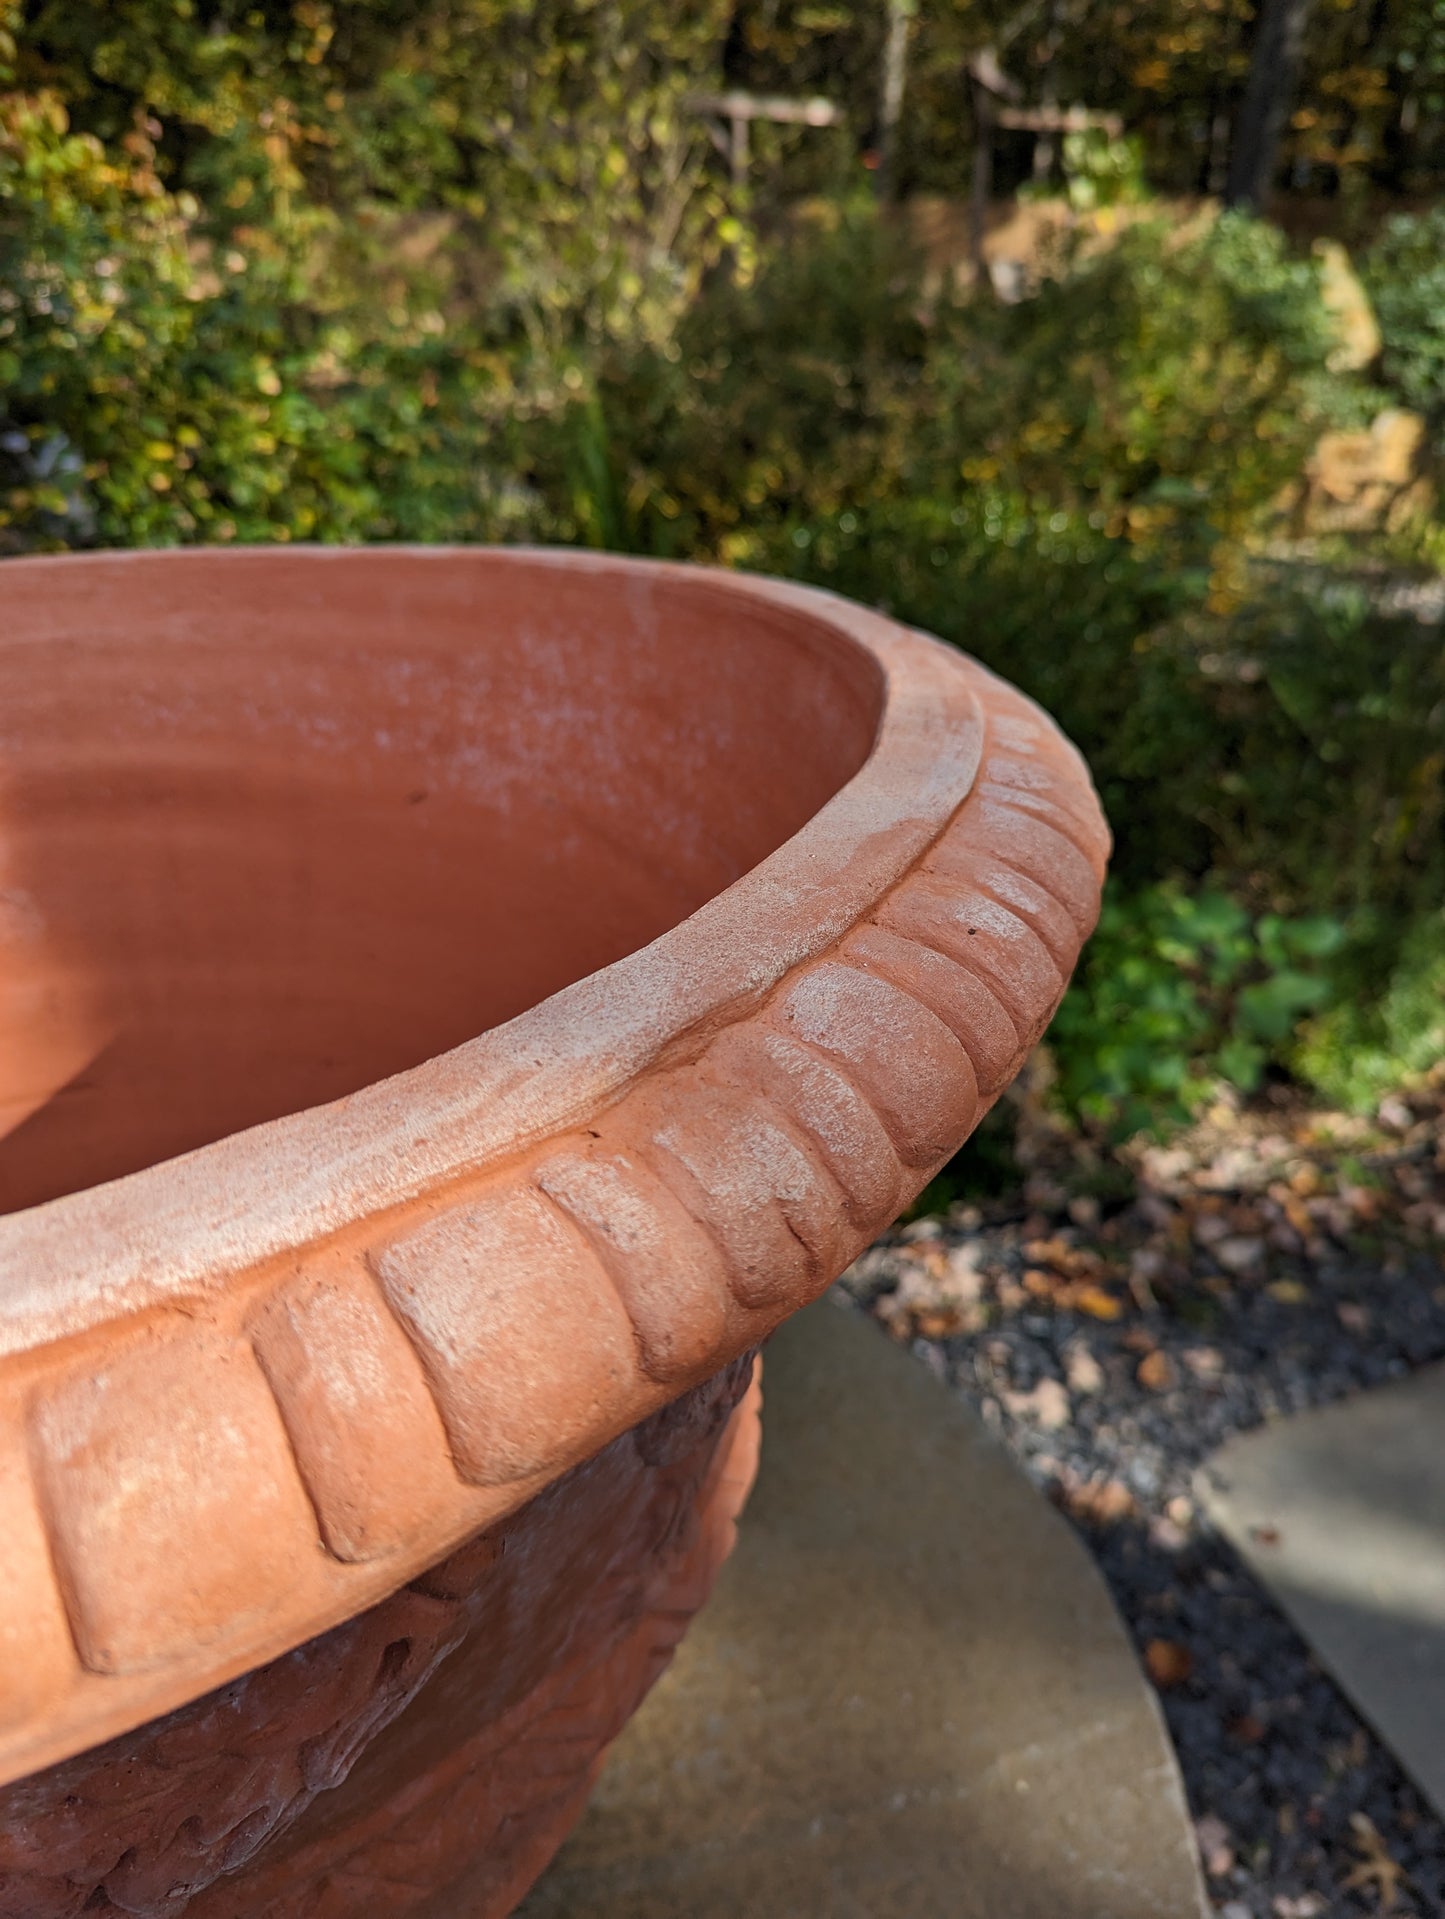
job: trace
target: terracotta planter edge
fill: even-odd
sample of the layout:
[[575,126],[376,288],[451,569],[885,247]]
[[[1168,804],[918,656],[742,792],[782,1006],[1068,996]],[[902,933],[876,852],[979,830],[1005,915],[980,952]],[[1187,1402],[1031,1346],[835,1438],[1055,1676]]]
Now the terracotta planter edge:
[[[125,1179],[0,1220],[0,1518],[10,1569],[0,1632],[0,1782],[18,1777],[167,1711],[377,1602],[667,1402],[760,1342],[780,1320],[818,1294],[957,1150],[1048,1024],[1096,915],[1109,835],[1081,758],[1037,707],[962,654],[830,595],[746,576],[705,575],[735,615],[739,598],[816,623],[820,643],[864,649],[886,682],[881,722],[865,766],[783,847],[658,941],[451,1053],[342,1101],[242,1133]],[[587,567],[615,582],[699,569],[510,549],[485,564]],[[141,554],[6,563],[6,585],[44,592],[46,568],[86,566],[102,594]],[[359,557],[317,548],[318,568]]]

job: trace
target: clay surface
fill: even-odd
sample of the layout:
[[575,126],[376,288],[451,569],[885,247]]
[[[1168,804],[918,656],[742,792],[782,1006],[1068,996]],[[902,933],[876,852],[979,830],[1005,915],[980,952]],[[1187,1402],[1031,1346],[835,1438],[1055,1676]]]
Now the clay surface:
[[[1033,705],[961,655],[839,599],[774,582],[590,555],[397,549],[102,555],[8,562],[0,570],[0,1195],[0,1541],[0,1780],[63,1764],[251,1675],[296,1672],[383,1603],[418,1605],[433,1570],[728,1368],[828,1283],[958,1147],[1046,1026],[1095,917],[1109,838],[1080,758]],[[200,1894],[185,1850],[232,1871],[314,1791],[309,1783],[242,1808],[226,1787],[174,1829],[176,1899]],[[418,1666],[367,1642],[355,1737],[306,1747],[320,1807],[337,1808]],[[92,1881],[123,1912],[127,1870],[154,1901],[167,1868],[139,1844]],[[645,1643],[613,1635],[597,1698],[627,1697]],[[556,1805],[575,1806],[591,1761],[591,1732],[557,1771]],[[374,1830],[378,1847],[424,1788],[430,1758]],[[579,1702],[569,1641],[554,1646],[556,1698]],[[396,1865],[407,1897],[450,1867]],[[479,1754],[507,1714],[469,1715]],[[277,1765],[296,1764],[296,1724],[287,1723]]]
[[468,1919],[506,1914],[575,1818],[603,1752],[659,1674],[726,1556],[757,1464],[758,1396],[749,1355],[560,1479],[529,1506],[372,1610],[204,1699],[0,1791],[0,1914],[6,1919],[68,1919],[85,1912],[155,1919],[178,1912],[221,1919],[265,1911],[276,1919],[380,1919],[414,1912],[466,1873]]
[[684,576],[650,592],[601,592],[589,570],[516,566],[437,565],[424,556],[241,555],[44,561],[6,568],[0,666],[0,808],[5,854],[0,1056],[0,1211],[13,1211],[141,1168],[242,1129],[355,1091],[460,1045],[653,940],[750,870],[817,812],[868,756],[882,701],[879,672],[856,648],[820,650],[807,627],[774,612],[718,634],[708,592]]

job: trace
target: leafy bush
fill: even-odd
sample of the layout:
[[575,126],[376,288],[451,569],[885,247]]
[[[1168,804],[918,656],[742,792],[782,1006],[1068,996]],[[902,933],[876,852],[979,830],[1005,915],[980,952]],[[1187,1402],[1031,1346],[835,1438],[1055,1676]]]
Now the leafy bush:
[[1423,214],[1398,215],[1387,222],[1383,232],[1363,261],[1363,276],[1382,330],[1382,376],[1409,406],[1422,413],[1437,426],[1445,422],[1445,208],[1436,207]]
[[1357,1110],[1375,1106],[1383,1094],[1426,1073],[1445,1058],[1445,913],[1427,916],[1409,932],[1383,995],[1352,997],[1307,1025],[1296,1055],[1297,1068],[1329,1097]]
[[471,0],[425,9],[399,0],[284,0],[261,8],[250,1],[36,0],[0,0],[0,25],[13,13],[12,62],[20,91],[54,91],[76,128],[115,154],[138,126],[150,128],[156,174],[169,191],[191,195],[206,238],[226,245],[237,229],[283,224],[315,213],[446,212],[457,222],[457,248],[501,323],[536,341],[664,338],[707,265],[736,232],[717,172],[705,165],[706,131],[686,96],[712,79],[731,13],[721,0],[661,12],[645,0]]
[[1256,1089],[1268,1065],[1281,1062],[1300,1018],[1323,1007],[1332,989],[1323,965],[1344,942],[1341,924],[1323,917],[1288,920],[1274,913],[1255,915],[1214,885],[1193,893],[1167,882],[1129,897],[1112,888],[1078,979],[1055,1020],[1049,1041],[1057,1071],[1056,1096],[1071,1115],[1121,1135],[1189,1116],[1222,1080],[1246,1094]]
[[75,133],[54,94],[0,96],[0,388],[6,413],[0,445],[0,537],[13,546],[83,541],[161,545],[192,540],[442,538],[479,532],[478,454],[486,441],[484,405],[492,382],[485,355],[450,345],[428,312],[371,315],[363,332],[353,311],[325,312],[307,290],[305,264],[325,222],[239,229],[224,248],[199,245],[187,196],[167,193],[155,172],[154,140],[140,127],[119,158],[91,135]]
[[1063,138],[1061,159],[1067,197],[1074,210],[1088,212],[1099,208],[1138,203],[1147,198],[1143,144],[1136,136],[1114,135],[1098,127],[1068,131]]
[[[1445,637],[1439,627],[1385,607],[1377,582],[1259,558],[1257,535],[1324,418],[1348,412],[1352,391],[1326,369],[1334,338],[1311,263],[1291,259],[1278,235],[1247,219],[1223,219],[1182,238],[1145,225],[1100,255],[1076,257],[1018,306],[928,304],[904,244],[855,207],[768,259],[753,286],[711,285],[679,329],[676,354],[607,359],[532,467],[532,478],[571,536],[657,553],[706,554],[825,585],[957,642],[1038,697],[1085,750],[1116,833],[1115,875],[1127,908],[1107,922],[1075,1016],[1088,1023],[1108,997],[1087,985],[1120,956],[1155,976],[1150,1018],[1179,1024],[1166,1045],[1109,1029],[1110,1066],[1079,1065],[1068,1099],[1111,1102],[1117,1114],[1180,1113],[1211,1075],[1245,1084],[1265,1062],[1288,1065],[1290,1031],[1330,993],[1371,1001],[1413,919],[1445,894]],[[1213,873],[1252,930],[1237,935],[1223,985],[1175,964],[1189,942],[1162,902],[1187,899]],[[1284,963],[1274,925],[1325,922],[1342,936],[1326,972]]]
[[931,402],[930,329],[917,301],[917,265],[869,204],[858,203],[821,228],[802,224],[750,282],[725,273],[712,278],[665,350],[606,353],[596,364],[593,389],[559,425],[560,441],[539,446],[538,482],[583,521],[596,515],[557,474],[575,475],[578,444],[590,447],[587,463],[627,512],[613,536],[640,551],[670,551],[752,564],[777,531],[810,512],[843,512],[869,499],[907,494],[912,441]]
[[1381,605],[1380,583],[1321,571],[1312,578],[1292,578],[1287,568],[1259,568],[1238,601],[1183,619],[1153,641],[1180,679],[1180,703],[1197,721],[1198,756],[1170,767],[1170,742],[1133,738],[1134,764],[1155,782],[1153,792],[1206,828],[1212,864],[1235,874],[1252,897],[1293,910],[1318,910],[1347,917],[1376,978],[1381,952],[1409,920],[1445,896],[1445,624]]
[[1240,536],[1295,473],[1337,394],[1325,372],[1333,337],[1313,263],[1293,260],[1272,228],[1231,214],[1181,237],[1157,223],[1139,223],[1102,251],[1077,251],[1030,297],[1015,305],[925,298],[920,265],[872,207],[850,206],[830,225],[790,233],[748,285],[720,275],[685,315],[668,353],[604,360],[596,391],[618,493],[632,503],[634,537],[647,546],[666,522],[685,548],[749,563],[775,563],[776,536],[825,516],[927,504],[947,511],[996,494],[1061,531],[1060,516],[1178,566],[1209,569],[1219,540]]

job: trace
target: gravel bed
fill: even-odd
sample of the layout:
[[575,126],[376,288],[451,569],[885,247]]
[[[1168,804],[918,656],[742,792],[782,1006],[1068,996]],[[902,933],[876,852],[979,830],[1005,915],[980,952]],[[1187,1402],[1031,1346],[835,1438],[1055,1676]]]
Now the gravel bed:
[[1100,1202],[1100,1164],[1057,1138],[1038,1151],[1021,1197],[984,1207],[954,1206],[894,1230],[858,1260],[839,1286],[971,1403],[1089,1542],[1159,1691],[1186,1782],[1211,1896],[1225,1919],[1324,1919],[1327,1914],[1445,1914],[1445,1829],[1193,1500],[1194,1469],[1232,1432],[1402,1376],[1445,1350],[1445,1084],[1387,1105],[1373,1127],[1337,1115],[1221,1112],[1181,1143],[1136,1154],[1128,1196]]

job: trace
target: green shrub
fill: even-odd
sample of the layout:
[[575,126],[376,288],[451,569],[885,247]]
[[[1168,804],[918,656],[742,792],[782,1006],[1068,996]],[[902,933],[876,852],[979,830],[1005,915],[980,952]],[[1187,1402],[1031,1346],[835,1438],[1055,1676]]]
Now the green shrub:
[[1102,207],[1135,204],[1147,198],[1143,142],[1136,136],[1111,134],[1103,128],[1095,127],[1068,131],[1062,140],[1061,163],[1067,197],[1074,210],[1088,212]]
[[306,259],[328,230],[325,219],[238,229],[225,246],[207,247],[195,237],[193,204],[160,185],[150,136],[138,131],[119,156],[72,129],[56,96],[0,95],[0,456],[0,538],[12,547],[87,542],[160,545],[189,541],[468,537],[481,531],[480,457],[488,441],[486,403],[495,380],[484,352],[448,341],[439,315],[326,311],[307,288]]
[[351,223],[378,205],[391,215],[445,211],[455,222],[464,272],[484,288],[495,319],[536,343],[665,337],[708,263],[741,236],[716,169],[706,167],[707,130],[686,95],[712,83],[731,11],[718,0],[662,11],[645,0],[464,0],[455,6],[419,7],[404,0],[205,0],[0,0],[0,25],[14,16],[12,63],[20,91],[54,90],[76,127],[116,153],[137,128],[149,129],[157,175],[168,191],[193,195],[205,237],[226,245],[238,229],[282,225],[324,211]]
[[1445,208],[1436,207],[1423,214],[1397,215],[1387,222],[1383,232],[1363,260],[1363,277],[1375,308],[1382,335],[1381,375],[1407,405],[1424,414],[1437,427],[1445,422]]
[[1042,522],[1069,520],[1161,558],[1170,570],[1212,568],[1219,542],[1243,534],[1291,479],[1340,393],[1325,371],[1333,338],[1313,263],[1294,261],[1273,229],[1232,214],[1182,236],[1154,222],[1135,225],[1103,251],[1077,251],[1018,305],[924,297],[921,265],[871,207],[852,205],[831,224],[791,231],[749,284],[719,275],[683,317],[669,352],[604,359],[596,391],[617,493],[631,502],[633,537],[649,545],[665,521],[685,548],[751,564],[770,562],[778,534],[829,516],[926,504],[947,512],[1000,495]]
[[1208,748],[1199,758],[1170,767],[1168,754],[1137,738],[1133,751],[1162,794],[1208,829],[1212,864],[1235,874],[1252,898],[1290,910],[1323,911],[1347,917],[1363,952],[1381,938],[1388,948],[1403,926],[1445,896],[1445,624],[1384,606],[1380,580],[1320,572],[1311,579],[1292,579],[1287,569],[1259,568],[1237,604],[1181,620],[1154,642],[1182,676],[1182,697],[1207,723]]
[[1331,1099],[1358,1110],[1374,1107],[1385,1093],[1431,1071],[1445,1056],[1445,912],[1423,918],[1409,933],[1383,993],[1354,995],[1307,1025],[1295,1055],[1296,1068]]
[[908,496],[913,442],[931,403],[930,330],[917,302],[917,267],[898,236],[880,223],[871,204],[846,206],[831,229],[803,226],[775,251],[755,280],[717,274],[685,315],[666,350],[614,352],[600,357],[592,390],[559,425],[560,440],[539,443],[538,483],[579,519],[597,517],[575,490],[579,445],[600,486],[626,509],[614,536],[638,551],[676,551],[754,565],[777,532],[810,513],[843,512],[869,499]]
[[1323,964],[1343,945],[1344,931],[1338,921],[1320,917],[1292,920],[1270,913],[1255,916],[1215,885],[1193,892],[1167,882],[1130,896],[1111,886],[1097,930],[1078,976],[1051,1029],[1049,1044],[1057,1071],[1055,1095],[1069,1114],[1120,1136],[1188,1118],[1222,1081],[1247,1094],[1257,1088],[1268,1065],[1282,1063],[1299,1021],[1329,1000],[1332,985]]
[[[1255,925],[1324,918],[1347,935],[1330,965],[1331,989],[1367,1000],[1395,965],[1407,928],[1445,892],[1445,634],[1384,604],[1378,581],[1259,557],[1277,497],[1327,418],[1345,417],[1360,395],[1327,370],[1333,335],[1312,262],[1292,260],[1278,233],[1238,217],[1182,235],[1145,224],[1102,253],[1075,257],[1019,305],[929,303],[904,244],[858,206],[766,260],[754,285],[712,284],[679,329],[676,354],[605,359],[588,391],[555,423],[530,476],[571,536],[656,553],[705,554],[825,585],[958,643],[1038,697],[1086,752],[1116,834],[1115,874],[1123,897],[1149,900],[1170,875],[1192,890],[1213,873]],[[1187,1017],[1204,1021],[1189,1073],[1217,1073],[1223,1046],[1239,1083],[1252,1046],[1284,1066],[1289,1038],[1241,1028],[1253,975],[1232,983],[1228,1031],[1190,986]],[[1314,984],[1290,1009],[1293,1025],[1318,1008]],[[1150,1102],[1141,1088],[1107,1097]]]

